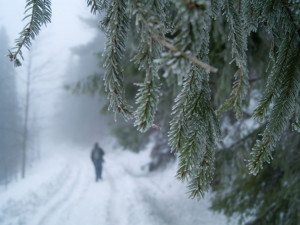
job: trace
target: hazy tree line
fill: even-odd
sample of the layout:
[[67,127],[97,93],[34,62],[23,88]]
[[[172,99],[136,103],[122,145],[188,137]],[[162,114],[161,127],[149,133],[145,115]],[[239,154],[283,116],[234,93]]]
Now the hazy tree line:
[[[8,37],[4,28],[1,28],[0,33],[0,100],[1,103],[0,108],[0,184],[6,185],[13,180],[20,177],[24,178],[26,177],[27,169],[39,156],[39,151],[36,147],[38,136],[37,122],[34,118],[34,115],[29,115],[33,112],[32,105],[32,94],[33,74],[31,63],[32,58],[30,55],[28,63],[25,64],[25,69],[19,77],[17,75],[14,67],[7,60],[6,56],[9,45]],[[19,85],[24,86],[24,93],[20,92],[17,84],[17,80],[19,81]]]
[[6,56],[8,45],[8,38],[4,28],[0,28],[0,33],[0,100],[1,104],[0,105],[0,183],[5,184],[9,183],[20,171],[21,159],[21,121],[22,121],[19,109],[19,105],[18,100],[15,73],[14,67],[9,63],[8,64]]

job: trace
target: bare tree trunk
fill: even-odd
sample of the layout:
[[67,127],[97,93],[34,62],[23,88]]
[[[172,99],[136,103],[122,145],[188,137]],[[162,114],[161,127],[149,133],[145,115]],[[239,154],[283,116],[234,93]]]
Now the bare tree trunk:
[[4,174],[5,178],[5,190],[7,190],[8,183],[9,183],[8,173],[8,169],[7,166],[8,168],[7,162],[8,161],[4,159],[4,172],[5,176]]
[[30,89],[31,71],[31,57],[30,55],[28,62],[27,74],[26,83],[26,89],[25,108],[25,114],[24,121],[23,134],[22,153],[22,176],[23,180],[25,178],[26,170],[26,163],[27,165],[26,158],[27,148],[28,130],[28,119],[29,109],[30,93]]

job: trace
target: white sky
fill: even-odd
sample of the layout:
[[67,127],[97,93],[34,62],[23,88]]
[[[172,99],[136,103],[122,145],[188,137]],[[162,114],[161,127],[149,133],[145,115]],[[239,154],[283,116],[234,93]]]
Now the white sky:
[[[37,97],[33,95],[32,100],[36,107],[32,116],[39,118],[49,118],[56,113],[55,101],[57,103],[57,94],[62,91],[63,79],[70,54],[69,48],[86,43],[94,37],[95,31],[80,21],[79,17],[88,18],[92,17],[89,7],[87,8],[85,0],[52,0],[52,21],[47,27],[43,26],[37,39],[32,42],[33,46],[33,68],[39,68],[37,76],[42,79],[38,82],[33,91],[40,96]],[[26,23],[23,19],[24,15],[25,0],[0,0],[0,27],[5,27],[10,40],[11,47],[13,47],[14,41]],[[24,86],[21,81],[24,80],[28,63],[27,50],[23,49],[25,60],[22,67],[17,69],[17,81],[19,82],[20,98],[24,97]]]
[[[89,40],[90,40],[93,35],[92,30],[88,28],[82,23],[80,21],[78,17],[80,16],[85,18],[92,17],[89,10],[86,6],[86,1],[82,0],[52,0],[52,22],[47,27],[43,27],[40,33],[40,38],[46,39],[50,45],[49,46],[45,46],[50,53],[63,53],[62,55],[66,54],[67,50],[69,47],[84,43]],[[18,37],[18,34],[26,24],[23,20],[24,14],[25,0],[0,0],[0,26],[5,26],[6,29],[12,44],[14,39]]]

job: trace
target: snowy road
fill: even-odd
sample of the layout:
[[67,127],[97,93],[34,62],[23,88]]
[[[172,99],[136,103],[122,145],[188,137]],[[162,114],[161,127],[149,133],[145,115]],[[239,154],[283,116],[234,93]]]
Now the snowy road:
[[94,171],[89,158],[89,151],[73,151],[51,158],[32,169],[26,179],[12,184],[7,189],[0,192],[0,225],[122,225],[194,225],[226,224],[226,219],[222,215],[214,214],[208,210],[209,205],[208,200],[198,201],[187,199],[185,186],[174,179],[175,166],[171,166],[161,174],[157,172],[149,174],[139,168],[147,161],[147,152],[141,156],[126,152],[117,151],[106,154],[103,176],[103,180],[97,183],[94,180]]

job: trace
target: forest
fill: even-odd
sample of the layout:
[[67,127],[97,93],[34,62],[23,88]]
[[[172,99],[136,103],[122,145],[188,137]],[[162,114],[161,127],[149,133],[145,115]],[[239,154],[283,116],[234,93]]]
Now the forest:
[[[92,148],[93,142],[98,141],[104,149],[104,182],[106,176],[119,199],[127,194],[127,189],[121,190],[114,180],[118,173],[131,178],[127,181],[128,193],[133,192],[133,187],[139,190],[134,198],[141,199],[141,208],[148,204],[154,217],[149,219],[140,208],[133,208],[145,216],[140,218],[126,212],[116,219],[111,212],[118,206],[116,198],[107,201],[105,207],[109,207],[108,203],[114,202],[104,224],[161,224],[197,224],[201,222],[192,209],[194,205],[198,209],[206,202],[208,212],[226,217],[229,224],[299,224],[300,220],[300,103],[300,16],[300,3],[296,0],[221,0],[217,1],[211,0],[86,0],[85,9],[91,13],[89,18],[79,17],[78,21],[88,27],[93,36],[90,40],[72,47],[65,69],[58,99],[59,110],[51,124],[54,143],[61,144],[71,143],[68,148]],[[0,185],[9,189],[10,184],[24,178],[30,162],[39,162],[41,147],[36,145],[39,132],[35,120],[30,119],[35,110],[29,91],[33,77],[42,77],[34,65],[39,63],[38,54],[33,50],[41,48],[37,38],[50,27],[55,11],[50,0],[26,0],[23,28],[11,49],[4,27],[0,32],[0,53],[8,56],[0,58],[1,94],[1,128]],[[16,78],[16,69],[26,67],[23,99],[20,103]],[[180,207],[163,214],[161,207],[173,204],[167,189],[173,194],[174,202],[187,201],[186,210]],[[50,224],[55,218],[41,217],[35,223]],[[83,174],[87,167],[75,157],[81,167],[73,170]],[[165,190],[164,195],[152,184],[156,182],[169,185],[159,187]],[[187,215],[186,220],[177,220],[173,211]],[[113,165],[114,160],[125,166],[120,168]],[[204,220],[204,224],[222,223],[215,221]],[[144,194],[146,189],[156,197]],[[114,153],[113,149],[123,150]],[[66,153],[57,153],[69,157]],[[132,166],[128,160],[133,160]]]

